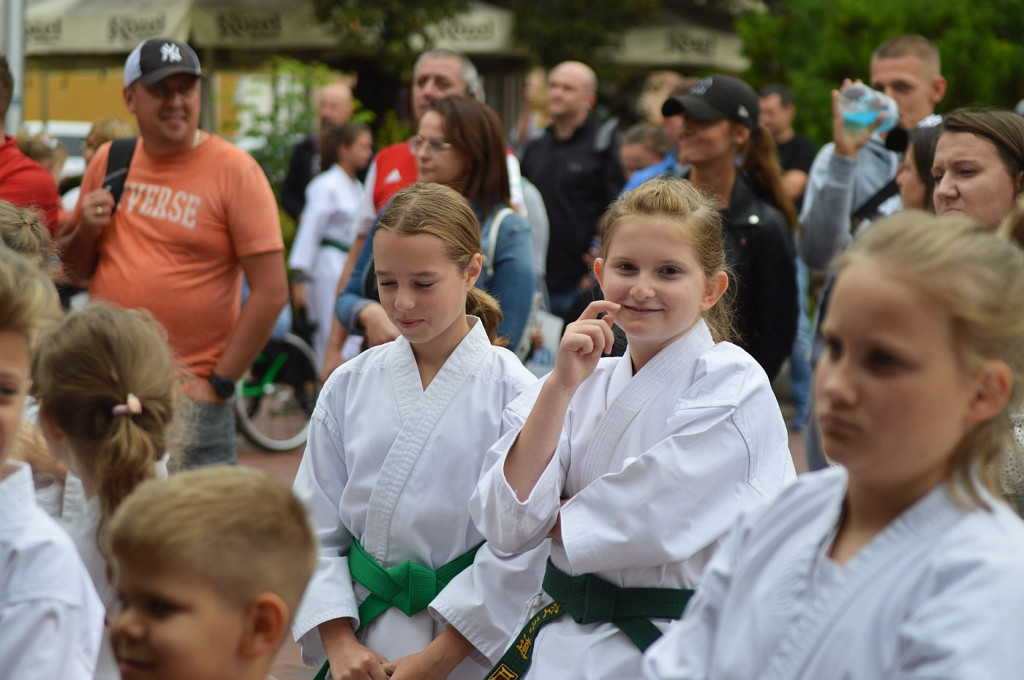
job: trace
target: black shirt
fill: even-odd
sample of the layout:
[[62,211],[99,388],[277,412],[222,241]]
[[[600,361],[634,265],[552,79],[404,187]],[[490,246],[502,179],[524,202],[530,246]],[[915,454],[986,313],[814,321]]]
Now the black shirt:
[[522,172],[541,192],[547,211],[550,227],[547,261],[547,284],[550,291],[559,292],[575,289],[581,277],[588,273],[588,265],[582,260],[597,230],[598,223],[605,209],[617,196],[625,181],[618,150],[618,134],[612,135],[598,143],[601,127],[592,114],[566,141],[557,139],[550,125],[543,135],[528,146],[521,161]]

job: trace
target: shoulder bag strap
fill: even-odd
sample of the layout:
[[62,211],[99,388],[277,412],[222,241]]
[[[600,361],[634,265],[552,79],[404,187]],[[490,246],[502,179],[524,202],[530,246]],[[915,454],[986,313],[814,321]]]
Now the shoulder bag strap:
[[124,189],[125,181],[135,148],[137,137],[113,139],[107,161],[106,173],[102,183],[103,187],[112,193],[116,209]]

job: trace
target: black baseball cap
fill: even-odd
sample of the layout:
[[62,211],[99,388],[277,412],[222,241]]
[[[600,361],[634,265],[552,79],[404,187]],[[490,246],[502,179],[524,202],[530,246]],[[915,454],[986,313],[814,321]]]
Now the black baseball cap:
[[662,115],[668,117],[684,113],[692,118],[703,121],[727,119],[741,123],[753,130],[757,128],[759,112],[759,100],[756,91],[744,81],[732,76],[718,74],[702,78],[687,94],[667,99],[662,106]]
[[151,85],[171,75],[182,74],[194,75],[198,77],[202,75],[199,59],[193,49],[186,43],[166,38],[156,38],[143,41],[131,52],[126,60],[124,70],[124,83],[126,87],[139,80],[145,85]]

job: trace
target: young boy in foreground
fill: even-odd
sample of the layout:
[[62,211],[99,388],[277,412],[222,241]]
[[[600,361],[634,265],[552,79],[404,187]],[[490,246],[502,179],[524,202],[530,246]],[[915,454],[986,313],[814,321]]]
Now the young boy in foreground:
[[123,679],[198,680],[264,680],[312,572],[316,558],[315,541],[302,506],[289,489],[264,472],[246,468],[219,466],[183,472],[168,479],[144,483],[120,506],[109,524],[108,549],[114,587],[120,600],[120,610],[111,616],[111,641]]

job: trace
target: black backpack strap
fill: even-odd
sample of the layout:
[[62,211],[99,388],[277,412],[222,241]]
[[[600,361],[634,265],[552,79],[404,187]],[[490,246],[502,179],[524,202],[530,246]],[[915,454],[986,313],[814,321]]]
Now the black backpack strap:
[[113,195],[115,206],[115,210],[123,192],[126,177],[136,145],[137,138],[119,138],[112,141],[108,156],[106,171],[102,184]]
[[854,227],[862,221],[873,216],[882,203],[899,192],[895,179],[893,179],[862,204],[851,216],[851,222]]

